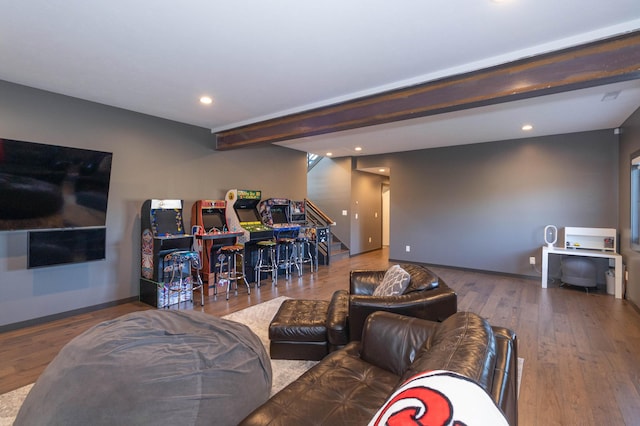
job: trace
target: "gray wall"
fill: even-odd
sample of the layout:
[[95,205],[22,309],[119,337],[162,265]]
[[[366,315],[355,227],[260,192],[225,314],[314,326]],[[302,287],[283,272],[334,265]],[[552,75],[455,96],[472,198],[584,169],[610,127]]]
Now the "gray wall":
[[620,226],[620,245],[621,253],[628,272],[628,277],[626,293],[626,298],[632,301],[636,306],[640,306],[640,253],[631,249],[630,209],[630,165],[631,155],[640,149],[640,108],[622,125],[623,132],[621,136],[619,164],[620,172],[619,192],[620,196],[619,220]]
[[351,221],[350,254],[354,255],[373,250],[378,249],[382,247],[382,183],[384,178],[378,175],[354,170],[352,171],[351,186],[352,190],[351,201]]
[[[544,226],[553,224],[560,228],[565,226],[606,227],[618,228],[618,140],[611,130],[460,146],[393,154],[385,158],[391,168],[390,258],[394,259],[522,275],[540,276],[529,266],[528,257],[536,256],[539,268]],[[404,251],[406,244],[411,246],[411,252]]]
[[[103,261],[30,270],[26,269],[26,232],[0,232],[0,326],[138,296],[140,252],[140,209],[144,200],[151,198],[179,198],[185,200],[185,219],[189,220],[191,206],[198,198],[223,199],[227,190],[233,188],[263,190],[263,198],[276,197],[299,199],[306,197],[306,153],[275,146],[253,149],[219,152],[213,150],[213,137],[208,129],[190,126],[0,81],[0,138],[13,139],[114,152],[107,218],[107,259]],[[280,173],[285,167],[288,174]]]
[[[355,170],[357,159],[345,158],[332,159],[325,156],[308,174],[308,197],[331,218],[335,221],[335,226],[331,226],[331,231],[349,250],[350,255],[355,255],[382,247],[382,197],[381,193],[382,183],[386,178],[373,174]],[[346,216],[341,213],[347,212]]]
[[[335,226],[331,226],[331,232],[348,247],[350,246],[351,230],[351,158],[341,158],[333,159],[325,157],[320,160],[307,175],[308,187],[307,197],[335,222]],[[348,212],[346,216],[341,215],[343,210]]]

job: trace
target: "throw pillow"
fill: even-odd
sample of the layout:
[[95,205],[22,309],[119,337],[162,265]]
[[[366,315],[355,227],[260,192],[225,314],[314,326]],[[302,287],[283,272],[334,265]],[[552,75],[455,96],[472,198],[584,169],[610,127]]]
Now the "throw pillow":
[[394,296],[402,294],[408,285],[410,280],[410,274],[398,265],[394,265],[386,271],[381,284],[373,291],[373,296]]
[[370,422],[368,426],[391,425],[465,425],[488,426],[507,426],[508,422],[501,411],[483,388],[474,381],[455,372],[440,370],[421,373],[408,380],[394,392]]

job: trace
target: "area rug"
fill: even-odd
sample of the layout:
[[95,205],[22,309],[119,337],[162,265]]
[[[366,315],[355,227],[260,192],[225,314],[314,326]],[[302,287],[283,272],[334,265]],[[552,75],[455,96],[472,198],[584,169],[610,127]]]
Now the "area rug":
[[[225,316],[223,318],[242,323],[247,325],[260,339],[269,353],[269,345],[268,328],[271,321],[282,303],[287,297],[281,296],[271,300],[255,305]],[[271,361],[273,377],[271,395],[276,393],[283,388],[296,379],[303,373],[317,363],[317,361],[273,360]]]

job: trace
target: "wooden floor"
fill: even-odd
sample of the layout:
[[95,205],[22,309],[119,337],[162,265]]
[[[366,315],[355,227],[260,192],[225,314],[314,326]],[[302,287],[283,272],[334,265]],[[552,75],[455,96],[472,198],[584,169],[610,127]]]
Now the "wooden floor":
[[[538,280],[517,278],[438,267],[432,267],[458,294],[458,309],[472,311],[487,318],[493,324],[509,327],[517,332],[519,340],[519,356],[525,358],[519,403],[519,425],[640,425],[640,314],[627,302],[602,294],[587,294],[581,289],[557,288],[542,289]],[[129,312],[150,308],[136,302],[31,327],[0,334],[0,394],[35,381],[46,366],[68,341],[94,324]],[[334,290],[347,287],[350,269],[384,269],[389,265],[387,250],[383,249],[335,262],[311,275],[307,272],[303,278],[279,279],[277,288],[272,288],[269,282],[247,296],[246,289],[241,289],[238,296],[232,295],[228,302],[222,297],[205,299],[205,306],[195,308],[213,315],[221,316],[282,295],[297,298],[329,299]]]

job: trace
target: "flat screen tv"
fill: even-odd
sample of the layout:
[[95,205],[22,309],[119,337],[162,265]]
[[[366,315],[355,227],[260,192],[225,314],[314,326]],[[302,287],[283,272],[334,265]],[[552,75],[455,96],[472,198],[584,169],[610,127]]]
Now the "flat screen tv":
[[98,228],[90,228],[55,230],[33,231],[28,232],[28,246],[27,267],[32,268],[73,263],[87,262],[106,259],[106,228],[100,227]]
[[68,228],[105,226],[112,159],[112,153],[7,139],[0,139],[0,231],[15,230]]

